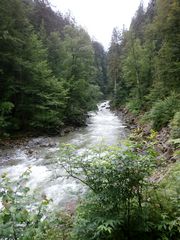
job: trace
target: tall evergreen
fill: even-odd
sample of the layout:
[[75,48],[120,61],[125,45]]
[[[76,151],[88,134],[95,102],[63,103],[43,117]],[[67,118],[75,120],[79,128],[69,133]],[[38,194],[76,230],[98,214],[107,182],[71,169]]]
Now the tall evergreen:
[[16,131],[47,131],[51,133],[60,131],[63,125],[70,124],[80,125],[84,123],[86,112],[95,107],[97,100],[100,96],[100,92],[96,78],[95,79],[96,67],[94,61],[95,56],[92,42],[88,34],[82,28],[78,27],[70,17],[63,17],[61,13],[53,11],[48,1],[36,0],[13,0],[5,1],[1,0],[0,5],[0,84],[0,134],[9,133]]
[[103,94],[107,95],[108,91],[107,87],[108,87],[107,67],[107,54],[104,49],[102,45],[99,42],[95,41],[93,42],[94,54],[94,58],[96,70],[96,76],[97,82]]
[[169,106],[160,117],[159,109],[163,109],[157,102],[162,100],[161,104],[168,106],[170,99],[175,98],[175,101],[179,102],[180,80],[180,64],[179,66],[180,54],[180,2],[177,0],[167,1],[169,0],[151,0],[146,10],[145,11],[141,3],[132,21],[128,31],[123,31],[118,41],[118,37],[117,31],[113,30],[111,45],[108,54],[108,71],[109,79],[114,90],[110,90],[113,92],[113,101],[116,106],[124,104],[128,109],[137,114],[147,111],[150,118],[152,121],[154,112],[157,111],[157,115],[160,118],[169,119],[166,123],[166,125],[172,116],[168,117]]

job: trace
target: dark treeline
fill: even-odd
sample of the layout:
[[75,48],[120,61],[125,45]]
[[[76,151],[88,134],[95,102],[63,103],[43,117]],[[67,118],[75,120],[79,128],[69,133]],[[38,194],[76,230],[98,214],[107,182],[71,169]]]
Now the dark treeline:
[[179,93],[180,87],[180,6],[180,0],[151,0],[146,10],[141,3],[132,21],[129,30],[124,29],[121,31],[116,28],[113,31],[111,43],[108,54],[108,74],[110,81],[110,87],[113,94],[113,102],[115,106],[125,105],[129,110],[135,114],[146,113],[144,119],[152,122],[152,127],[157,130],[165,126],[171,121],[171,124],[180,125],[180,106],[179,101],[180,97]]
[[[86,185],[87,194],[83,196],[79,202],[72,202],[69,198],[66,211],[61,211],[62,207],[53,211],[45,207],[52,202],[43,193],[41,202],[37,191],[33,192],[26,184],[31,173],[31,168],[27,169],[15,182],[4,173],[0,178],[0,239],[29,240],[166,240],[175,240],[180,239],[179,202],[180,191],[179,187],[179,178],[180,166],[178,161],[180,136],[180,0],[151,0],[146,10],[140,5],[131,23],[129,30],[124,29],[120,31],[114,28],[110,47],[107,55],[100,43],[91,40],[87,32],[76,24],[70,15],[64,16],[58,12],[54,12],[47,0],[0,0],[0,135],[12,134],[18,131],[39,131],[51,133],[58,133],[64,125],[81,125],[85,120],[87,111],[95,108],[97,101],[105,96],[111,95],[114,107],[124,107],[144,121],[152,124],[152,129],[159,130],[169,124],[171,131],[170,143],[172,147],[167,149],[163,142],[158,141],[158,134],[154,131],[142,133],[139,129],[126,141],[125,146],[101,146],[77,153],[77,148],[70,145],[61,146],[58,161],[53,164],[57,168],[66,170],[67,174]],[[172,152],[172,158],[164,158]],[[157,146],[161,151],[163,155],[156,151]],[[163,134],[162,138],[166,138],[170,135]]]
[[114,106],[124,105],[135,114],[145,113],[144,119],[152,122],[152,127],[157,130],[171,122],[175,129],[173,131],[176,136],[180,117],[179,111],[180,67],[179,61],[180,55],[180,4],[178,0],[151,0],[146,10],[140,5],[131,23],[129,30],[124,29],[120,30],[114,28],[112,36],[111,44],[107,55],[100,43],[91,40],[87,32],[77,24],[71,16],[53,11],[48,1],[42,0],[0,0],[0,130],[0,134],[11,133],[21,131],[45,130],[51,133],[56,133],[65,125],[80,125],[84,123],[87,111],[95,108],[97,101],[105,95],[111,94]]
[[63,16],[60,12],[54,12],[48,2],[44,0],[0,0],[0,134],[11,133],[18,131],[24,131],[41,130],[53,133],[59,131],[63,125],[79,125],[83,124],[86,112],[94,108],[98,100],[106,91],[105,83],[107,82],[106,65],[106,55],[101,44],[97,42],[92,42],[87,32],[76,24],[72,17],[67,15]]

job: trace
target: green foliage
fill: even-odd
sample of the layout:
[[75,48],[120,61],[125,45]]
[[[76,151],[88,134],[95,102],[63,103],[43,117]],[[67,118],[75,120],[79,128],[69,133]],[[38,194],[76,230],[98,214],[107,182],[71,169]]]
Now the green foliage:
[[29,187],[25,184],[27,180],[30,173],[30,169],[23,173],[21,177],[15,182],[10,181],[10,180],[6,174],[2,176],[0,184],[1,184],[0,194],[2,206],[0,216],[0,238],[25,239],[33,239],[33,237],[37,235],[39,230],[40,230],[41,220],[45,213],[44,208],[48,203],[50,201],[45,198],[42,201],[42,203],[33,205],[31,201],[33,200],[31,195],[31,199],[28,191],[30,191]]
[[[163,232],[169,230],[169,239],[173,238],[175,232],[179,232],[180,234],[180,220],[179,215],[180,217],[179,200],[179,193],[180,195],[179,186],[178,188],[180,180],[179,178],[180,166],[179,162],[176,162],[176,163],[170,166],[169,170],[163,179],[160,183],[160,184],[157,197],[161,200],[161,207],[164,211],[165,212],[161,213],[161,221],[158,225],[158,227],[162,232],[162,237],[164,234]],[[177,235],[177,238],[179,238],[179,235]]]
[[[115,237],[120,236],[125,237],[126,234],[130,234],[130,220],[132,216],[130,212],[136,207],[141,212],[143,200],[143,193],[148,185],[146,180],[155,164],[155,153],[150,146],[144,149],[143,150],[141,144],[127,143],[128,148],[120,149],[117,147],[112,147],[102,146],[98,149],[91,149],[77,157],[76,149],[72,146],[67,145],[61,150],[60,164],[69,174],[87,185],[92,191],[92,196],[88,196],[84,204],[81,205],[78,211],[74,233],[74,239],[104,239],[105,237],[108,239],[118,239]],[[120,229],[124,229],[124,233],[120,230]],[[143,154],[139,154],[141,150]]]
[[169,123],[169,122],[173,117],[177,110],[178,112],[180,105],[180,103],[178,97],[174,94],[170,95],[170,96],[163,100],[160,100],[154,104],[148,115],[148,118],[152,121],[153,127],[156,130],[158,130]]
[[48,215],[42,224],[41,231],[38,232],[40,233],[36,236],[35,237],[36,240],[42,240],[46,239],[51,240],[66,240],[70,239],[73,223],[73,217],[68,213],[63,211],[61,212],[56,212],[48,213]]
[[100,91],[95,81],[94,53],[91,41],[88,35],[82,28],[70,26],[66,26],[64,30],[64,34],[65,36],[62,42],[62,47],[65,53],[64,58],[62,62],[62,75],[63,79],[66,79],[65,88],[69,89],[68,90],[67,99],[67,104],[66,109],[64,113],[66,117],[65,121],[69,124],[81,125],[84,124],[85,118],[85,114],[90,110],[95,109],[97,101],[101,97]]
[[0,216],[0,238],[5,239],[35,240],[54,239],[65,240],[70,236],[70,232],[72,228],[72,217],[68,213],[58,212],[50,212],[47,207],[51,201],[44,196],[39,200],[40,196],[34,197],[31,192],[32,190],[28,187],[27,183],[31,171],[29,167],[16,181],[11,181],[7,174],[2,174],[0,181],[0,199],[1,203]]
[[163,187],[169,196],[170,194],[175,198],[176,196],[178,201],[178,197],[180,193],[179,190],[180,192],[180,190],[178,186],[179,186],[179,180],[180,182],[179,176],[180,168],[180,164],[177,160],[177,162],[171,165],[168,172],[167,173],[165,177],[160,184],[163,190]]
[[0,106],[1,112],[1,114],[4,115],[10,113],[14,106],[11,102],[3,102],[3,104],[2,102]]
[[[180,28],[179,24],[180,20],[180,5],[178,0],[174,0],[170,1],[166,0],[157,0],[159,1],[151,0],[146,11],[141,3],[132,21],[129,30],[122,29],[121,34],[115,30],[112,35],[112,39],[108,54],[108,62],[107,66],[109,79],[111,83],[110,86],[114,85],[117,90],[115,94],[112,95],[112,101],[115,106],[124,105],[128,105],[131,112],[138,114],[138,112],[148,112],[151,108],[152,118],[156,118],[155,114],[158,119],[158,111],[159,113],[160,120],[159,124],[157,119],[154,122],[154,127],[158,129],[168,124],[173,114],[171,110],[169,114],[162,112],[167,110],[165,106],[162,102],[166,98],[171,95],[171,92],[179,93],[180,71],[179,59],[180,39]],[[114,93],[113,88],[110,92]]]
[[[167,191],[169,187],[162,185],[158,185],[149,181],[149,177],[156,165],[156,153],[153,148],[154,143],[146,143],[142,145],[139,140],[137,143],[131,142],[127,142],[123,148],[115,147],[99,146],[99,148],[93,148],[80,154],[77,151],[76,147],[69,145],[65,145],[61,148],[61,152],[59,164],[66,170],[69,175],[79,180],[91,189],[78,207],[72,233],[72,239],[84,240],[85,239],[97,240],[106,239],[114,240],[121,239],[136,239],[140,240],[149,239],[177,239],[179,236],[178,197],[178,193],[173,194]],[[154,138],[155,132],[149,137]]]
[[131,99],[126,105],[127,109],[135,115],[138,115],[140,111],[141,107],[141,101],[137,99]]
[[7,119],[9,114],[10,114],[14,106],[13,103],[9,102],[2,102],[0,105],[0,135],[1,133],[1,129],[3,129],[7,127],[9,123],[8,124],[8,119]]
[[[120,32],[117,28],[113,30],[111,43],[107,57],[107,66],[109,81],[109,90],[111,94],[113,106],[123,105],[128,106],[129,110],[135,114],[146,111],[146,120],[151,121],[154,129],[158,130],[165,126],[171,122],[171,130],[174,126],[174,132],[178,133],[178,116],[174,114],[179,111],[179,69],[179,55],[180,43],[179,39],[180,7],[179,1],[173,0],[156,1],[151,0],[146,12],[141,3],[128,31],[124,29]],[[147,181],[148,176],[145,176],[141,181],[146,183],[146,188],[142,187],[141,203],[139,206],[138,197],[131,188],[136,182],[135,180],[140,172],[134,175],[135,179],[131,182],[131,171],[128,178],[126,174],[126,168],[122,163],[122,159],[117,155],[113,157],[114,162],[109,161],[109,155],[99,153],[99,157],[94,153],[87,153],[87,156],[81,157],[81,163],[73,155],[69,158],[73,161],[64,166],[71,176],[73,176],[88,185],[91,190],[92,194],[85,199],[78,209],[74,233],[74,239],[175,239],[179,237],[178,199],[171,195],[171,193],[163,193],[163,186],[156,186]],[[135,158],[138,162],[139,155],[133,158],[134,151],[130,147],[131,155],[131,162],[127,159],[128,151],[122,153],[129,169],[134,168]],[[128,179],[128,183],[126,191],[121,195],[121,191],[125,185],[121,181],[122,176]],[[173,139],[174,143],[178,145],[180,139]],[[123,167],[120,173],[116,174],[121,164]],[[135,146],[138,155],[142,151]],[[153,153],[149,151],[144,157],[147,157]],[[113,168],[113,164],[116,166],[116,173]],[[75,166],[76,165],[81,169],[79,172]],[[139,161],[140,166],[142,166],[143,161]],[[176,120],[172,120],[174,116],[176,116]],[[130,201],[130,205],[128,208],[128,201]],[[118,159],[118,164],[114,159]],[[84,157],[87,161],[83,162]],[[91,164],[92,158],[94,162]]]
[[177,139],[180,138],[180,112],[176,112],[174,116],[174,117],[170,123],[171,131],[171,136],[173,139]]
[[[69,17],[64,17],[59,13],[54,12],[47,1],[43,1],[39,0],[35,1],[30,0],[26,1],[14,0],[7,1],[1,1],[0,8],[0,18],[1,22],[0,31],[0,45],[4,47],[0,49],[0,114],[0,134],[7,133],[12,133],[15,131],[30,131],[34,130],[43,131],[47,131],[50,133],[56,133],[60,131],[63,125],[68,124],[79,125],[84,123],[85,116],[88,110],[92,110],[101,96],[100,90],[98,87],[98,80],[96,80],[97,64],[95,64],[95,55],[92,42],[88,34],[85,30],[76,25],[74,21]],[[96,60],[101,53],[97,52],[96,56]],[[7,106],[7,103],[12,104]]]
[[[114,190],[111,194],[112,196],[108,195],[108,198],[114,199],[115,204],[115,195],[118,188],[119,196],[125,193],[130,196],[133,196],[135,190],[131,184],[135,184],[131,178],[126,183],[126,179],[132,171],[135,175],[137,173],[140,182],[144,178],[144,174],[148,175],[150,170],[154,163],[151,161],[155,153],[151,152],[151,155],[143,156],[150,151],[151,147],[144,148],[142,155],[134,149],[141,148],[140,144],[135,144],[127,142],[128,149],[120,149],[114,145],[114,147],[100,146],[100,148],[92,149],[87,150],[79,156],[77,155],[75,146],[65,145],[62,149],[60,153],[60,159],[59,163],[68,172],[79,179],[84,182],[95,192],[101,192],[105,199],[106,193],[102,193],[109,189],[114,188]],[[112,176],[114,179],[109,178],[111,174]],[[116,196],[117,202],[118,200],[118,196]],[[103,173],[101,177],[98,176]],[[115,186],[113,183],[117,182]],[[145,168],[148,171],[144,171]],[[119,173],[122,171],[122,174]]]
[[164,98],[164,96],[167,96],[169,91],[169,89],[165,86],[164,85],[162,82],[155,81],[155,82],[150,91],[148,95],[145,96],[146,102],[147,100],[148,110],[157,102],[157,98],[159,100]]
[[96,74],[97,82],[100,88],[102,93],[106,95],[108,90],[107,87],[108,83],[107,74],[107,62],[106,53],[102,45],[96,41],[93,41],[94,57],[95,66],[97,70],[96,69]]
[[157,133],[153,132],[142,145],[138,135],[130,137],[137,142],[127,141],[121,148],[117,146],[113,146],[109,147],[102,145],[77,154],[78,149],[74,146],[68,145],[61,146],[61,153],[59,162],[60,166],[64,168],[70,176],[75,178],[82,182],[90,189],[80,203],[77,209],[74,217],[62,212],[57,213],[48,211],[47,207],[49,200],[44,196],[41,203],[31,195],[27,182],[30,174],[30,169],[23,173],[21,177],[12,182],[5,173],[1,178],[0,199],[2,204],[0,215],[0,238],[7,238],[27,240],[33,239],[36,240],[52,239],[65,240],[71,239],[85,240],[83,239],[100,240],[106,239],[115,240],[119,239],[126,240],[139,240],[170,239],[174,240],[179,238],[179,211],[178,207],[179,195],[179,163],[173,166],[163,181],[157,185],[149,180],[153,170],[157,165],[157,154],[154,149],[154,142],[148,142],[153,139]]

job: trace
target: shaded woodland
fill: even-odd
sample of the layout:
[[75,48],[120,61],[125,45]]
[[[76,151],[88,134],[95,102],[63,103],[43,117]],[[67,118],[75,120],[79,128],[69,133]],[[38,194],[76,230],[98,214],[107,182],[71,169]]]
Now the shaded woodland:
[[[30,168],[13,181],[5,172],[0,178],[0,238],[18,240],[160,240],[175,240],[180,239],[179,178],[180,166],[178,160],[180,153],[179,149],[180,137],[180,0],[151,0],[146,10],[141,3],[131,22],[130,28],[121,30],[114,28],[110,45],[107,53],[99,42],[93,41],[85,30],[77,24],[71,16],[62,14],[54,11],[46,0],[0,0],[0,136],[10,136],[18,132],[39,132],[55,134],[60,132],[63,127],[68,125],[81,126],[85,123],[88,111],[95,109],[98,101],[107,98],[111,99],[111,107],[132,113],[141,125],[146,124],[151,128],[145,133],[139,129],[124,142],[122,146],[109,146],[93,147],[77,154],[78,148],[69,144],[60,147],[59,156],[54,169],[64,169],[69,177],[73,177],[86,186],[87,191],[76,204],[75,208],[70,212],[59,209],[53,210],[47,207],[52,201],[43,194],[41,198],[37,193],[33,195],[31,190],[27,183],[31,173]],[[164,128],[167,133],[169,148],[173,155],[170,162],[165,156],[160,154],[158,134]],[[162,152],[166,147],[162,144]]]
[[142,115],[143,120],[150,123],[155,130],[159,130],[171,122],[171,125],[176,126],[176,137],[180,137],[178,127],[180,127],[180,54],[180,2],[177,0],[151,0],[146,10],[141,3],[132,20],[129,30],[125,29],[120,30],[116,28],[113,31],[111,42],[107,57],[108,67],[109,87],[113,97],[113,102],[114,106],[125,106],[131,112],[136,115]]
[[95,109],[97,103],[102,96],[102,92],[106,91],[104,84],[107,80],[106,71],[106,54],[101,44],[97,42],[92,42],[88,34],[84,29],[77,25],[72,17],[67,15],[63,16],[60,12],[54,12],[51,7],[48,1],[36,0],[13,0],[7,1],[1,0],[0,3],[0,100],[0,134],[10,134],[20,131],[42,131],[50,133],[57,133],[65,125],[72,125],[79,126],[84,124],[87,111]]

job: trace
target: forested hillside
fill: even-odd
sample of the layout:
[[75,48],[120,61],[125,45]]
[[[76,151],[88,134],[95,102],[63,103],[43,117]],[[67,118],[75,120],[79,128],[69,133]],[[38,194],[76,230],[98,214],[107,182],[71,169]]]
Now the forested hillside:
[[27,131],[39,130],[45,132],[54,133],[59,132],[63,125],[83,125],[85,118],[85,114],[96,107],[96,104],[102,95],[101,90],[105,92],[104,82],[106,82],[105,53],[103,48],[100,43],[92,42],[87,32],[75,23],[71,16],[64,16],[59,12],[54,12],[47,1],[39,0],[0,0],[0,135],[7,134],[11,134],[18,131]]
[[180,120],[180,0],[151,0],[145,11],[142,2],[132,20],[129,30],[123,29],[121,31],[116,28],[113,31],[111,43],[108,55],[108,74],[110,82],[110,87],[113,97],[113,103],[115,107],[124,106],[135,115],[142,115],[144,121],[151,123],[152,128],[158,130],[170,123],[172,127],[172,137],[179,138]]
[[[77,24],[72,17],[53,10],[47,0],[0,0],[0,151],[0,239],[28,240],[180,240],[179,176],[180,170],[179,158],[180,128],[180,0],[151,0],[146,10],[141,3],[133,18],[129,29],[114,28],[110,45],[107,53],[99,42],[93,41],[85,30]],[[42,134],[59,134],[64,126],[82,126],[85,122],[88,111],[95,109],[98,101],[109,97],[111,106],[128,116],[133,116],[135,131],[127,136],[125,122],[110,109],[109,101],[101,102],[98,112],[90,115],[88,126],[63,136],[48,136],[38,137]],[[114,141],[107,142],[110,146],[105,145],[100,136]],[[21,139],[17,133],[30,134],[30,136]],[[18,139],[11,138],[14,134]]]
[[180,4],[178,0],[169,1],[151,0],[146,10],[140,5],[131,23],[129,30],[125,29],[120,30],[116,28],[113,31],[110,47],[107,54],[101,44],[91,40],[88,34],[82,27],[78,26],[72,17],[53,11],[48,1],[38,0],[12,0],[8,1],[0,0],[0,7],[0,100],[0,135],[11,134],[18,131],[32,131],[37,130],[52,133],[59,132],[64,125],[82,125],[85,120],[87,111],[95,108],[97,101],[104,95],[112,95],[114,107],[125,106],[132,112],[137,115],[146,113],[143,118],[146,122],[151,122],[154,129],[158,130],[170,123],[173,128],[172,133],[176,138],[180,136],[176,131],[179,127],[179,115],[180,65],[179,61],[180,57]]

